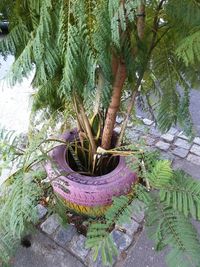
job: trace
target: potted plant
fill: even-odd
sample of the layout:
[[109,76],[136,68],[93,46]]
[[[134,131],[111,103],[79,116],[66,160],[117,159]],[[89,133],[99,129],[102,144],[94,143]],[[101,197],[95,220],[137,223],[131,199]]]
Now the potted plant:
[[[198,81],[197,69],[199,60],[197,52],[198,48],[200,7],[198,1],[157,1],[101,0],[97,1],[65,0],[25,1],[18,1],[1,1],[0,10],[8,4],[9,35],[0,43],[0,50],[2,55],[12,54],[16,57],[8,78],[12,84],[20,81],[32,71],[36,71],[32,83],[35,90],[33,101],[33,113],[39,110],[46,114],[65,114],[64,119],[74,116],[76,120],[76,125],[59,137],[41,141],[41,136],[29,145],[28,152],[21,151],[13,146],[2,145],[5,156],[18,154],[23,158],[19,170],[7,180],[9,191],[2,201],[2,215],[12,205],[12,212],[8,217],[10,227],[5,232],[5,223],[0,226],[9,237],[20,236],[24,231],[24,226],[27,221],[31,222],[33,218],[27,216],[35,206],[40,194],[35,188],[39,184],[41,190],[41,180],[31,178],[27,173],[31,172],[34,164],[47,159],[46,169],[55,192],[64,199],[69,207],[86,214],[105,217],[102,224],[92,222],[88,232],[88,246],[93,248],[97,255],[101,250],[105,263],[111,259],[115,251],[109,232],[115,223],[127,218],[133,198],[138,198],[145,203],[149,216],[147,221],[156,234],[156,242],[158,250],[169,244],[178,254],[177,258],[171,257],[170,266],[178,266],[186,257],[185,266],[199,266],[199,245],[196,233],[188,221],[189,216],[199,220],[199,184],[181,174],[173,172],[168,161],[156,161],[151,153],[145,153],[145,149],[137,144],[130,144],[125,139],[125,131],[130,117],[134,117],[134,109],[136,105],[136,99],[142,99],[151,115],[156,117],[161,130],[166,131],[178,121],[188,135],[192,135],[192,126],[189,111],[189,88]],[[24,210],[17,213],[15,197],[21,187],[27,187],[28,209],[24,202]],[[119,111],[126,115],[119,133],[115,132],[116,117]],[[53,142],[59,145],[54,149],[46,145]],[[9,140],[8,135],[2,134],[4,140]],[[152,187],[160,192],[151,192]],[[182,91],[178,90],[177,86],[182,87]],[[130,171],[131,167],[136,173]]]

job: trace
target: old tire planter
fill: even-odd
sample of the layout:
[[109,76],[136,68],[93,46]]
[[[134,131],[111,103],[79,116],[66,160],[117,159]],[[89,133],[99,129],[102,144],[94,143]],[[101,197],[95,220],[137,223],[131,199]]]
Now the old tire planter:
[[[60,145],[54,148],[50,156],[53,159],[47,163],[45,168],[47,172],[48,178],[50,179],[55,193],[59,195],[66,203],[68,207],[74,210],[79,213],[82,213],[87,215],[96,216],[101,215],[112,202],[112,196],[119,196],[123,194],[128,194],[131,186],[137,179],[136,174],[131,171],[126,165],[124,157],[120,157],[119,162],[117,166],[114,170],[109,173],[105,175],[93,177],[85,176],[75,172],[71,169],[66,161],[66,145]],[[73,130],[62,135],[62,139],[70,141],[73,141],[77,135],[77,131]]]

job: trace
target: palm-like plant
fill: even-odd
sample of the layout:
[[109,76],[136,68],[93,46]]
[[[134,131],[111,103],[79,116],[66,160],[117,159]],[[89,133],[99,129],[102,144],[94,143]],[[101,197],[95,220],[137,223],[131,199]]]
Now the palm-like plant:
[[[91,175],[98,174],[97,167],[103,165],[102,156],[96,158],[96,154],[119,154],[120,146],[123,142],[125,130],[129,119],[135,106],[135,100],[138,95],[145,99],[151,111],[155,112],[159,126],[163,131],[167,131],[173,124],[179,122],[187,134],[191,134],[192,128],[189,111],[189,88],[198,82],[198,74],[200,42],[200,3],[196,0],[159,0],[146,1],[138,0],[60,0],[56,1],[50,0],[2,0],[0,4],[0,13],[7,12],[9,21],[9,35],[0,42],[0,53],[5,56],[12,53],[16,58],[9,75],[10,84],[15,84],[34,69],[35,73],[32,84],[35,89],[33,110],[41,109],[49,112],[71,110],[75,113],[79,137],[78,143],[70,146],[69,150],[78,166],[87,166],[85,171]],[[200,218],[194,209],[199,209],[198,184],[190,183],[191,191],[182,195],[178,193],[179,188],[171,180],[170,172],[166,164],[155,165],[153,169],[147,170],[142,169],[142,176],[145,181],[149,180],[152,187],[160,190],[160,198],[154,196],[149,200],[150,220],[151,225],[159,220],[159,225],[157,242],[159,248],[167,244],[168,240],[164,241],[164,230],[177,232],[178,214],[183,211],[185,217],[191,214],[196,218]],[[125,118],[114,149],[111,146],[117,113],[120,112],[122,95],[127,89],[131,92],[127,105]],[[105,226],[105,233],[113,219],[117,220],[116,215],[131,203],[131,199],[127,198],[115,203]],[[183,246],[175,246],[181,243],[171,234],[171,240],[174,246],[181,251],[188,251],[184,245],[188,236],[182,236],[184,240]],[[153,214],[152,207],[158,207],[166,217],[166,221],[160,220],[157,214]],[[98,229],[98,224],[88,236],[94,237]],[[103,234],[100,238],[107,247],[110,238],[105,242],[103,238],[108,236]],[[137,157],[143,162],[143,152]],[[183,89],[183,94],[177,89],[178,85]],[[146,199],[144,190],[140,190],[142,196]],[[174,229],[168,226],[174,221]],[[89,244],[94,246],[95,237]],[[190,251],[193,256],[197,254],[196,251]],[[195,236],[194,232],[190,229],[191,236]],[[128,155],[134,155],[129,149]],[[184,230],[188,226],[183,222]],[[195,198],[191,192],[196,192]],[[161,177],[159,182],[156,177]]]

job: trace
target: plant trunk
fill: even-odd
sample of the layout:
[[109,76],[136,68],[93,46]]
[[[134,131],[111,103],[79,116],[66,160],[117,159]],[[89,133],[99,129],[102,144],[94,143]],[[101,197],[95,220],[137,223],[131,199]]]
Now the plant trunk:
[[137,31],[139,39],[142,40],[144,36],[145,22],[145,4],[143,4],[139,6],[137,12],[138,12],[137,17],[138,15],[137,22]]
[[111,144],[111,141],[115,124],[117,113],[119,109],[121,97],[121,94],[124,83],[126,79],[126,68],[125,64],[120,62],[116,70],[114,67],[113,72],[114,76],[113,89],[112,96],[110,104],[108,108],[107,114],[103,131],[101,147],[105,149],[109,149]]

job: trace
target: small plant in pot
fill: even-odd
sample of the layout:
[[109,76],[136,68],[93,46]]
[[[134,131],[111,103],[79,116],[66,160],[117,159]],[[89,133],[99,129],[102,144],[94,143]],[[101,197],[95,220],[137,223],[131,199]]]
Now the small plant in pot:
[[[169,161],[161,161],[139,144],[125,140],[125,133],[130,117],[134,120],[137,101],[144,105],[145,109],[155,118],[161,130],[168,131],[173,124],[179,123],[187,134],[192,136],[192,126],[189,111],[189,88],[198,82],[197,72],[199,63],[198,50],[200,8],[198,1],[147,1],[111,0],[85,1],[79,0],[11,1],[2,0],[0,4],[0,13],[7,4],[9,25],[9,34],[0,43],[1,55],[14,54],[15,61],[9,74],[10,83],[14,84],[34,70],[32,85],[35,89],[33,100],[33,115],[39,111],[45,114],[61,114],[64,123],[73,114],[77,124],[56,138],[49,137],[43,140],[42,134],[46,135],[45,128],[37,138],[29,139],[29,145],[26,151],[19,149],[14,139],[11,146],[4,143],[9,141],[9,135],[2,134],[2,150],[5,157],[11,160],[21,159],[18,163],[19,170],[8,178],[1,203],[2,209],[0,213],[2,218],[9,209],[8,223],[0,223],[0,232],[5,239],[0,246],[3,261],[8,259],[8,252],[4,244],[24,233],[26,223],[34,221],[34,217],[28,215],[35,207],[42,194],[47,192],[38,176],[32,175],[35,164],[44,161],[49,180],[55,194],[60,197],[67,207],[81,214],[92,216],[87,235],[87,246],[94,250],[95,258],[100,253],[105,264],[111,264],[116,252],[116,248],[109,233],[116,223],[127,221],[133,207],[133,199],[139,199],[145,203],[146,221],[159,250],[168,245],[172,248],[168,260],[169,266],[199,266],[200,262],[199,252],[200,246],[196,231],[190,222],[190,218],[199,219],[200,195],[200,184],[181,172],[175,172],[171,169]],[[115,131],[116,119],[119,112],[125,115],[119,132]],[[17,206],[17,200],[24,205]],[[23,201],[25,195],[28,201]]]

